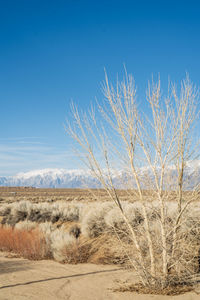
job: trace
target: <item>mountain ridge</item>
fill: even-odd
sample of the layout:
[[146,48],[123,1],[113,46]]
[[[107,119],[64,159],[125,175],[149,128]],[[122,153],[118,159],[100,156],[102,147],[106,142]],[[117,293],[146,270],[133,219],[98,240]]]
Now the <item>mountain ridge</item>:
[[[0,186],[22,186],[44,188],[102,188],[101,183],[93,176],[89,170],[79,169],[70,169],[46,168],[48,169],[33,170],[26,172],[20,172],[13,176],[0,176]],[[188,164],[188,166],[185,170],[185,178],[188,182],[186,186],[187,189],[191,189],[195,186],[200,183],[200,160],[194,164]],[[120,171],[116,172],[112,171],[112,175],[113,183],[117,188],[123,188],[124,184],[130,181],[130,176],[126,172]],[[148,176],[148,180],[149,179],[153,178],[151,168],[141,168],[141,178]],[[174,182],[176,177],[176,171],[174,167],[171,167],[167,175],[171,174],[170,175]],[[132,187],[135,185],[132,179]]]
[[40,170],[34,170],[26,172],[20,172],[13,176],[4,176],[0,177],[0,186],[28,186],[44,188],[70,188],[83,187],[88,184],[92,187],[98,187],[99,185],[96,179],[90,175],[89,171],[85,170],[77,169],[72,170],[60,169],[42,169]]

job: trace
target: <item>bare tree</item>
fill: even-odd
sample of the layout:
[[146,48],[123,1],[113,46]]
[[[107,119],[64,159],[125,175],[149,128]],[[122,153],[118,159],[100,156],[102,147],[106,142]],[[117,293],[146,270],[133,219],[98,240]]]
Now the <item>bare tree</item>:
[[[181,265],[184,258],[187,266],[188,262],[184,255],[184,249],[177,251],[184,236],[182,228],[184,227],[183,217],[188,207],[197,197],[197,193],[193,191],[188,194],[184,192],[185,169],[189,161],[196,157],[198,148],[195,147],[193,131],[198,117],[197,102],[199,93],[190,81],[188,75],[181,85],[180,93],[177,92],[175,86],[170,83],[167,98],[162,96],[160,79],[155,83],[149,83],[146,96],[148,114],[143,112],[137,101],[135,84],[133,77],[125,72],[125,79],[121,82],[117,82],[115,88],[109,82],[106,74],[103,86],[104,102],[98,105],[97,113],[92,109],[81,114],[73,104],[72,109],[74,122],[68,124],[67,130],[80,147],[80,155],[87,166],[99,181],[109,196],[119,209],[128,230],[134,253],[129,259],[133,267],[137,272],[144,286],[156,286],[160,283],[163,288],[170,284],[171,277],[180,279],[183,273],[183,269],[176,266],[181,264],[178,256],[182,256]],[[127,176],[126,183],[130,183],[126,192],[140,203],[142,208],[143,222],[142,231],[132,225],[123,208],[118,191],[113,181],[113,175],[123,169]],[[157,202],[158,234],[155,238],[155,233],[152,227],[151,217],[149,213],[149,207],[153,200]],[[168,209],[168,204],[173,195],[173,200],[177,205],[174,212],[175,218],[169,222]]]

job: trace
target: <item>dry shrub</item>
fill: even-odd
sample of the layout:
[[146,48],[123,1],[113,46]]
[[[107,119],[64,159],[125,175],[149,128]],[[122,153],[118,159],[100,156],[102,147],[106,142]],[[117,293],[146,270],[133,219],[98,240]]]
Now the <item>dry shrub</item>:
[[75,237],[76,239],[79,238],[79,237],[81,233],[80,225],[79,227],[76,223],[75,225],[70,226],[69,230],[69,234]]
[[185,220],[182,222],[177,235],[177,241],[176,246],[174,250],[174,264],[170,270],[170,274],[175,274],[178,276],[183,277],[191,276],[191,274],[196,274],[200,272],[200,231],[199,220],[195,220],[194,217],[192,221],[187,217],[189,216],[185,216]]
[[[53,231],[50,236],[51,246],[52,252],[54,259],[60,262],[67,263],[75,264],[80,263],[86,263],[91,255],[91,240],[87,240],[87,239],[82,237],[80,238],[76,237],[76,230],[80,228],[76,225],[70,227],[72,230],[72,232],[66,232],[65,228],[63,227],[60,228]],[[76,229],[74,234],[73,228],[74,229]]]
[[23,221],[18,222],[15,226],[15,229],[22,230],[23,230],[29,231],[34,229],[39,225],[35,222],[32,222],[27,220]]
[[46,258],[50,257],[50,252],[47,245],[44,237],[43,234],[36,229],[30,231],[14,229],[10,227],[5,227],[1,226],[0,229],[0,250],[3,251],[7,251],[14,252],[25,258],[37,260]]
[[186,283],[182,284],[173,284],[164,288],[161,288],[161,286],[154,287],[152,290],[152,287],[143,287],[145,286],[140,283],[130,284],[125,283],[121,283],[119,287],[113,290],[116,292],[132,292],[142,294],[147,294],[164,295],[175,296],[189,292],[194,290],[194,286],[191,284]]
[[106,264],[118,264],[124,262],[127,258],[124,257],[124,255],[120,255],[119,250],[119,245],[116,240],[107,235],[102,235],[96,238],[92,238],[88,239],[83,236],[77,239],[70,243],[65,244],[60,251],[60,258],[62,255],[62,262],[71,264],[84,263]]
[[3,204],[0,209],[0,216],[5,216],[10,214],[11,208],[9,204]]
[[72,228],[77,226],[78,227],[80,228],[80,223],[76,222],[57,222],[55,225],[62,230],[67,231],[65,232],[70,232]]
[[77,221],[79,220],[79,216],[81,208],[82,208],[83,204],[77,202],[73,202],[71,203],[66,205],[66,204],[63,205],[64,209],[61,206],[60,210],[62,211],[62,215],[61,218],[63,222],[70,222]]
[[[81,263],[86,263],[88,262],[98,264],[115,264],[124,263],[127,259],[126,255],[119,248],[118,240],[114,237],[107,234],[103,234],[95,238],[88,238],[80,234],[80,228],[77,224],[70,227],[70,226],[67,227],[68,231],[66,233],[66,224],[60,228],[53,231],[49,236],[52,253],[55,260],[64,263],[74,264]],[[78,229],[78,237],[76,234]]]
[[117,238],[108,234],[102,234],[102,235],[94,239],[90,240],[89,241],[91,245],[90,257],[88,258],[88,262],[98,264],[125,264],[127,261],[127,255],[124,251],[123,247],[121,247]]
[[84,263],[88,262],[89,259],[93,252],[92,248],[92,244],[90,240],[82,239],[78,239],[80,240],[74,240],[74,242],[70,244],[67,244],[62,248],[61,252],[63,256],[63,262],[71,264]]
[[72,248],[76,241],[76,239],[67,232],[63,230],[59,229],[57,229],[50,233],[50,240],[52,252],[53,256],[56,261],[63,262],[65,261],[65,254],[63,254],[63,249],[68,248]]
[[103,233],[108,229],[105,222],[105,216],[110,210],[113,206],[113,203],[107,202],[109,203],[104,203],[100,202],[90,207],[90,208],[81,221],[82,221],[82,231],[83,235],[90,238],[94,238],[97,237]]

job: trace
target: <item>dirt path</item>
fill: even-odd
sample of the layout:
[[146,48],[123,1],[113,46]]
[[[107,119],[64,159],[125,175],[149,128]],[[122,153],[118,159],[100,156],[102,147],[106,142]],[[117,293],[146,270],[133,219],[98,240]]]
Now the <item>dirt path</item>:
[[26,299],[43,300],[53,300],[57,299],[74,300],[141,300],[196,300],[200,299],[200,296],[195,293],[189,293],[175,297],[165,296],[139,295],[130,293],[115,293],[109,289],[117,285],[115,280],[122,279],[126,279],[132,276],[130,272],[122,270],[114,266],[107,266],[87,264],[75,265],[65,265],[57,263],[53,261],[30,261],[25,259],[13,258],[8,258],[4,253],[0,253],[0,300],[22,300]]

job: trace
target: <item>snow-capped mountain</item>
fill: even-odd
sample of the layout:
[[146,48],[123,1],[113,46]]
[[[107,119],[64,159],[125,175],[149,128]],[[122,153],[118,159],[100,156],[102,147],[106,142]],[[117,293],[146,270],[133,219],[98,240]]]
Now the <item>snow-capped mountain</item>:
[[96,179],[90,175],[89,171],[83,170],[77,170],[55,169],[43,169],[41,170],[35,170],[23,173],[18,173],[17,175],[5,177],[0,177],[0,186],[27,186],[49,188],[83,188],[88,186],[92,188],[97,188],[101,186]]
[[[99,182],[95,177],[91,175],[90,171],[84,170],[77,170],[55,169],[44,169],[40,170],[35,170],[23,173],[18,173],[17,175],[4,177],[0,177],[0,186],[26,186],[46,188],[87,188],[85,187],[94,188],[101,188],[102,186]],[[185,189],[191,189],[199,184],[200,184],[200,161],[196,161],[195,163],[188,163],[185,173],[184,177],[186,182],[185,185]],[[134,188],[136,187],[135,182],[132,176],[126,172],[120,171],[116,172],[112,171],[112,179],[113,183],[116,188],[130,187]],[[154,185],[153,174],[149,167],[145,168],[140,168],[140,177],[143,183],[141,188],[151,189]],[[176,169],[172,167],[168,169],[165,175],[166,180],[167,184],[171,186],[171,188],[175,187],[177,176]],[[158,171],[159,174],[159,168]]]
[[[77,170],[55,169],[43,169],[41,170],[35,170],[23,173],[19,173],[13,176],[0,177],[0,186],[22,186],[44,188],[102,188],[101,183],[95,178],[97,177],[92,176],[90,170],[83,170],[79,169]],[[117,188],[123,188],[123,183],[122,177],[125,178],[124,172],[116,172],[112,171],[112,176],[113,182]]]

